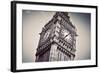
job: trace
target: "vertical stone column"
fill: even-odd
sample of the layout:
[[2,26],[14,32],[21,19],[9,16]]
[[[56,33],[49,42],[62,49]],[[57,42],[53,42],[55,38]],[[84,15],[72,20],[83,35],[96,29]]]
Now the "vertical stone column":
[[50,53],[49,60],[50,61],[57,61],[57,44],[55,43],[51,45]]

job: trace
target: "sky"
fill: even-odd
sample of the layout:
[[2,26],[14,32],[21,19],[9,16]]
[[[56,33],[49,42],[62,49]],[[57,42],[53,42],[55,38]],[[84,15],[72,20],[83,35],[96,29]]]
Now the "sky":
[[[25,63],[30,62],[34,62],[35,60],[35,55],[39,40],[40,36],[39,34],[41,31],[43,27],[46,23],[51,20],[53,16],[56,12],[52,12],[51,10],[51,12],[41,11],[25,10],[23,10],[22,15],[22,33],[23,31],[22,38],[22,62]],[[69,12],[70,19],[73,25],[75,25],[77,29],[77,33],[78,35],[76,39],[76,55],[75,60],[86,60],[92,58],[90,57],[91,55],[91,43],[90,45],[91,39],[91,22],[90,24],[91,20],[91,14],[87,13],[81,13]]]

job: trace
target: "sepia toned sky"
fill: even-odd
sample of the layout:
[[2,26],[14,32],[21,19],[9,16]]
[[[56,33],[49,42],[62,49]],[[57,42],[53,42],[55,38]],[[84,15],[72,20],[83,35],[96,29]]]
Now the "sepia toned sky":
[[[24,10],[23,9],[22,16],[22,33],[23,31],[22,38],[22,62],[24,63],[29,62],[33,62],[35,61],[35,57],[36,49],[38,45],[39,39],[40,38],[39,33],[41,32],[42,28],[48,21],[52,19],[52,18],[55,13],[56,12],[50,12],[40,11]],[[91,43],[90,39],[91,40],[90,36],[91,30],[90,26],[91,22],[90,24],[91,20],[90,22],[91,17],[89,16],[92,16],[88,13],[75,13],[70,12],[69,14],[71,22],[75,25],[77,29],[77,33],[78,35],[76,39],[77,39],[76,42],[76,55],[75,60],[86,60],[92,58],[90,57],[91,55],[91,49],[90,45],[91,47],[90,41]]]

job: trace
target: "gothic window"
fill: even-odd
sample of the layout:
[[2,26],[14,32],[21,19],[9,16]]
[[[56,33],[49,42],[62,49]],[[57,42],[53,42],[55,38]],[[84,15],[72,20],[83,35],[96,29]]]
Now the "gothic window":
[[57,52],[58,50],[57,57],[58,55],[57,59],[58,57],[57,61],[60,61],[61,59],[61,54],[58,46]]
[[50,31],[49,29],[44,33],[45,34],[41,36],[41,43],[46,41],[48,38],[50,34],[51,29]]

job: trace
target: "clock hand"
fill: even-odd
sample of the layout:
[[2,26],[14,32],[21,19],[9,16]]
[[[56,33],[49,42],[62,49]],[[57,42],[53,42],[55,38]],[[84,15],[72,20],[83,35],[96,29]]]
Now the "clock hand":
[[64,38],[65,38],[71,33],[67,34]]

